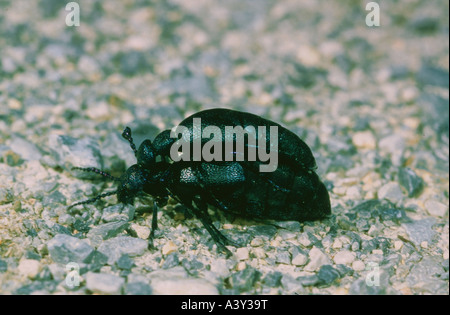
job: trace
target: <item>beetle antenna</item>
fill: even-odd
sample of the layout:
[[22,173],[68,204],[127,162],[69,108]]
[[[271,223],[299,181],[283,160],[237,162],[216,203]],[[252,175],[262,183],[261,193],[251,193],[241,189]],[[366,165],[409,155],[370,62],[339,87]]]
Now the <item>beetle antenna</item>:
[[73,167],[72,170],[78,170],[86,172],[92,172],[98,174],[107,178],[114,181],[119,181],[120,179],[111,175],[110,174],[99,169],[93,167],[85,168],[77,167]]
[[115,195],[116,195],[118,191],[116,189],[115,191],[104,193],[87,200],[82,201],[71,205],[66,209],[69,210],[74,207],[78,205],[89,204],[96,202],[96,201],[108,196]]
[[137,152],[136,147],[133,140],[131,133],[131,129],[128,127],[126,127],[123,132],[122,135],[122,137],[128,141],[130,145],[130,146],[133,151],[135,155],[136,156],[137,156]]

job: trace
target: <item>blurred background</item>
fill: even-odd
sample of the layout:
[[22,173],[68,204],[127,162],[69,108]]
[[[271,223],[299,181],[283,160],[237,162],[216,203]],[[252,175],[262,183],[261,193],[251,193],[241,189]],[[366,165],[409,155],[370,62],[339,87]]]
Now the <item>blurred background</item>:
[[[375,1],[379,6],[380,26],[367,26],[367,15],[378,13],[365,7],[368,1],[227,0],[113,1],[82,0],[74,2],[79,6],[79,27],[73,9],[65,10],[69,0],[0,1],[0,293],[67,292],[52,262],[57,254],[48,253],[47,242],[58,234],[65,233],[83,239],[89,229],[109,221],[94,207],[88,209],[89,215],[64,213],[64,206],[105,189],[101,184],[84,182],[69,173],[72,166],[96,166],[119,174],[134,162],[134,156],[119,134],[127,124],[132,128],[137,143],[177,124],[186,116],[202,109],[223,107],[251,112],[280,123],[297,133],[312,149],[319,165],[318,171],[330,192],[334,215],[330,222],[313,223],[307,231],[316,239],[299,252],[282,236],[276,247],[267,240],[266,257],[254,245],[234,266],[229,260],[212,281],[202,271],[211,257],[204,258],[198,277],[214,283],[211,293],[398,293],[403,294],[448,293],[449,49],[449,1],[421,1],[417,0]],[[365,265],[374,260],[387,267],[383,285],[370,291],[364,285]],[[174,235],[173,240],[178,249],[175,267],[193,258]],[[337,277],[316,278],[323,264],[339,271]],[[92,284],[102,280],[91,280],[90,286],[80,288],[76,293],[103,292]],[[328,263],[307,267],[316,257],[318,247]],[[395,210],[396,219],[373,213],[373,209]],[[165,262],[170,254],[157,252],[150,258]],[[378,239],[374,249],[364,251],[363,242]],[[249,286],[235,284],[250,272]],[[117,293],[139,293],[120,284]],[[162,228],[176,225],[171,220],[162,218]],[[293,260],[300,253],[307,258],[303,265]],[[138,222],[142,228],[148,226],[149,216]],[[112,273],[105,263],[100,271],[104,274]],[[387,239],[389,245],[384,249],[379,238]],[[38,277],[49,269],[47,281]],[[338,264],[349,268],[348,272],[339,270]],[[334,259],[345,255],[349,260]],[[150,290],[159,292],[154,283]]]

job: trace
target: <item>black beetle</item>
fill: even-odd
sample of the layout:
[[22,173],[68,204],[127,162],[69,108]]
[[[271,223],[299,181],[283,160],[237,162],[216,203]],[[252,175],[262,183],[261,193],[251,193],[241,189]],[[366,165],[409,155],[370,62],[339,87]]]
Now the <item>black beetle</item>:
[[[154,197],[151,240],[157,227],[157,209],[167,204],[169,195],[186,207],[200,220],[220,249],[229,252],[224,245],[236,245],[221,234],[212,223],[207,211],[208,206],[246,218],[268,220],[293,220],[304,221],[322,219],[331,213],[329,196],[325,187],[315,172],[316,164],[310,149],[298,136],[278,124],[253,114],[226,109],[212,109],[202,111],[188,117],[179,124],[191,133],[187,142],[193,146],[194,141],[200,142],[203,147],[210,138],[197,138],[202,134],[194,131],[194,118],[201,118],[201,127],[215,126],[216,130],[225,131],[226,126],[240,126],[244,128],[251,126],[277,127],[278,143],[276,150],[278,161],[276,169],[269,172],[261,172],[259,168],[263,163],[259,160],[237,159],[238,150],[230,152],[236,159],[230,160],[199,160],[179,161],[171,155],[171,148],[181,137],[171,137],[171,130],[166,130],[157,135],[153,142],[145,140],[137,150],[133,141],[130,128],[126,127],[122,135],[128,141],[137,159],[137,164],[131,166],[120,178],[116,178],[100,170],[93,168],[75,168],[83,171],[94,172],[119,182],[116,191],[105,193],[91,199],[76,203],[70,206],[92,203],[101,198],[111,195],[117,195],[118,201],[127,204],[133,204],[135,197],[147,194]],[[227,153],[226,140],[236,144],[236,136],[227,140],[227,133],[221,139],[224,150],[223,155]],[[260,134],[259,128],[256,137],[269,143],[269,136]],[[247,137],[245,148],[249,148],[251,144]],[[195,152],[190,152],[188,157],[192,158]]]

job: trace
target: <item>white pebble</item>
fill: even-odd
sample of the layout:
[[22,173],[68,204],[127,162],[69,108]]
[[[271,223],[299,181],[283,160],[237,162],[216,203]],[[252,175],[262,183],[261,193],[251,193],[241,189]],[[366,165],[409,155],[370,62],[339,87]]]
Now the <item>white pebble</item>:
[[402,136],[401,136],[397,134],[391,134],[379,140],[379,146],[380,150],[385,151],[386,151],[392,154],[396,152],[402,152],[404,149],[406,144],[405,141]]
[[139,238],[147,240],[151,232],[149,227],[143,226],[133,223],[132,225],[131,223],[131,228],[136,234]]
[[162,253],[163,255],[167,255],[174,252],[178,250],[178,248],[173,242],[169,240],[163,247],[162,249]]
[[394,244],[394,249],[398,251],[399,250],[403,247],[403,242],[398,240],[399,241],[395,241]]
[[373,134],[369,131],[360,131],[362,132],[357,132],[353,135],[352,140],[353,144],[357,147],[363,149],[375,149],[376,147],[376,140]]
[[310,262],[305,266],[304,270],[307,271],[314,271],[318,270],[322,265],[332,264],[328,256],[319,249],[317,247],[313,247],[309,252],[309,256]]
[[379,232],[379,227],[378,229],[377,225],[371,225],[368,232],[367,233],[368,235],[373,237],[377,235]]
[[86,114],[90,119],[95,120],[100,120],[106,118],[110,113],[110,109],[107,103],[105,102],[100,102],[95,106],[91,106],[86,110]]
[[338,249],[342,248],[343,244],[342,244],[341,240],[337,239],[335,239],[332,245],[333,250],[334,249]]
[[428,213],[433,216],[441,217],[445,216],[446,213],[449,207],[444,204],[434,200],[427,200],[425,203],[425,207]]
[[380,188],[378,192],[378,198],[381,199],[387,199],[393,203],[397,203],[403,199],[403,193],[398,183],[394,182],[389,182]]
[[253,255],[257,258],[262,259],[267,257],[266,251],[263,248],[259,247],[258,248],[254,248],[252,251]]
[[241,248],[238,248],[236,251],[235,255],[238,260],[247,260],[249,257],[249,252],[247,248],[245,247]]
[[346,197],[350,199],[360,199],[361,197],[361,191],[360,187],[356,186],[351,186],[353,187],[349,187],[346,192]]
[[212,272],[218,276],[223,277],[223,278],[229,275],[230,271],[226,263],[226,260],[221,258],[212,261],[210,265],[211,267],[211,272]]
[[151,285],[154,295],[160,295],[215,295],[219,294],[219,293],[215,285],[204,279],[184,278],[156,278],[151,280]]
[[418,97],[419,93],[418,89],[414,86],[409,86],[401,90],[400,95],[400,99],[404,102],[411,102],[415,100]]
[[356,271],[361,271],[365,269],[365,264],[361,260],[357,260],[352,263],[352,269]]
[[264,243],[264,242],[261,237],[256,237],[251,241],[250,245],[254,247],[258,247],[263,245]]
[[18,266],[18,270],[20,274],[24,275],[30,278],[35,278],[38,274],[40,269],[40,265],[39,261],[31,259],[24,259],[22,260],[21,260]]
[[308,260],[308,257],[305,255],[301,253],[297,254],[292,260],[292,264],[298,266],[302,266],[306,264]]
[[240,271],[244,270],[247,266],[247,265],[244,261],[240,261],[236,266],[236,271]]
[[307,233],[303,233],[298,237],[298,241],[302,246],[307,247],[311,245],[311,242],[309,238]]
[[116,295],[121,293],[121,289],[125,281],[125,279],[121,277],[115,275],[103,273],[98,273],[88,272],[86,275],[86,288],[93,292],[104,294],[109,294]]
[[333,259],[336,264],[349,264],[353,263],[356,257],[356,254],[353,252],[347,250],[343,250],[343,251],[338,252],[334,257]]

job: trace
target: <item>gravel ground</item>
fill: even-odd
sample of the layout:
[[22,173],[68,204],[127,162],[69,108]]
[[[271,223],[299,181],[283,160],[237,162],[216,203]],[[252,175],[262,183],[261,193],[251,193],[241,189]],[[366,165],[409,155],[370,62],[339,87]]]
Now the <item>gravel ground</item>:
[[[331,294],[449,294],[449,82],[448,1],[383,1],[380,5],[380,27],[367,27],[364,1],[231,0],[176,0],[147,5],[145,1],[77,1],[81,10],[79,27],[66,25],[65,1],[49,0],[31,1],[0,1],[0,294]],[[96,203],[67,210],[69,204],[115,189],[108,183],[70,170],[74,166],[96,166],[117,175],[136,162],[127,142],[119,137],[125,125],[131,126],[137,143],[179,123],[186,116],[203,108],[226,107],[255,113],[286,125],[308,143],[317,159],[319,173],[330,192],[333,216],[318,222],[253,222],[212,213],[214,224],[243,246],[230,249],[234,255],[227,259],[216,247],[201,223],[173,201],[158,214],[160,230],[156,233],[155,250],[146,249],[153,214],[144,199],[132,207],[119,205],[114,195]]]

